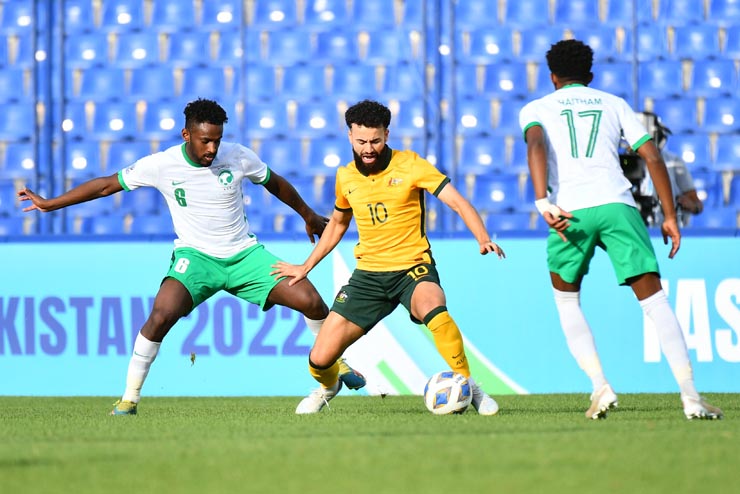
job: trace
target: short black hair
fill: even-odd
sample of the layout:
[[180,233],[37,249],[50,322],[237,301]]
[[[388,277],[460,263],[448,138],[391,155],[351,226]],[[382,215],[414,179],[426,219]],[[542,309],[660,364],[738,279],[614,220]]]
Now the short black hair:
[[228,119],[226,112],[216,101],[200,98],[199,99],[189,102],[184,109],[185,119],[185,127],[189,129],[195,124],[204,123],[208,123],[216,125],[223,125]]
[[369,128],[383,128],[388,129],[391,121],[391,112],[388,107],[376,101],[368,100],[363,100],[348,108],[345,113],[345,119],[347,126],[351,128],[352,124]]
[[546,55],[547,62],[550,72],[561,78],[571,79],[589,83],[593,62],[593,51],[591,47],[581,41],[573,39],[568,40],[562,40],[551,46]]

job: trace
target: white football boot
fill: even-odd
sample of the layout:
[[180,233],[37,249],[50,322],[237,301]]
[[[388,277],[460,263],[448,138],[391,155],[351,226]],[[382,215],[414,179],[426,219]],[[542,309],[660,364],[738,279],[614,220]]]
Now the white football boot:
[[606,418],[608,410],[618,407],[618,401],[617,396],[609,384],[605,384],[598,390],[593,392],[591,396],[591,405],[585,414],[586,418],[596,420]]
[[471,386],[472,394],[472,405],[480,415],[494,415],[498,413],[499,407],[496,401],[482,390],[474,380],[470,377],[468,380]]
[[682,399],[685,417],[690,420],[697,419],[706,419],[710,420],[723,418],[723,414],[722,410],[707,403],[700,397],[694,397],[684,396]]
[[320,412],[326,404],[338,394],[342,387],[342,381],[337,379],[337,383],[332,388],[325,388],[321,385],[300,402],[296,409],[296,414],[311,414]]

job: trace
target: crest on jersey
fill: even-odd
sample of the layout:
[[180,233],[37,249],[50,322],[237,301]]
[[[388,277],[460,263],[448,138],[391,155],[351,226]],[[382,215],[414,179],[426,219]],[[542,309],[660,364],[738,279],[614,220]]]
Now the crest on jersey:
[[402,183],[403,179],[401,178],[390,178],[388,184],[388,186],[396,186]]
[[221,185],[225,187],[231,186],[234,180],[233,174],[228,170],[223,170],[225,171],[220,172],[218,176],[218,180]]

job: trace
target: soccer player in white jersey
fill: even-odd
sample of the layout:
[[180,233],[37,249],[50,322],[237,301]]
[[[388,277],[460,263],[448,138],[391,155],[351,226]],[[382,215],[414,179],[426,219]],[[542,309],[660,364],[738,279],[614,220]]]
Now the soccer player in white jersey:
[[722,411],[702,400],[695,387],[692,368],[682,330],[661,286],[658,262],[647,231],[630,191],[631,184],[622,173],[618,153],[620,138],[624,138],[646,163],[663,207],[664,221],[661,227],[664,243],[670,237],[672,245],[668,258],[673,258],[680,246],[680,236],[669,179],[664,161],[644,127],[625,100],[610,94],[587,87],[592,79],[593,50],[579,40],[563,40],[551,46],[546,56],[555,91],[524,106],[519,117],[527,147],[528,163],[536,198],[535,205],[550,227],[547,245],[547,257],[557,310],[569,349],[579,365],[592,381],[591,405],[585,416],[590,419],[605,418],[608,410],[617,406],[617,396],[604,375],[591,330],[580,307],[580,289],[596,247],[604,249],[609,256],[619,283],[632,288],[646,317],[655,324],[662,349],[680,389],[684,412],[687,418],[713,419],[722,418]]
[[[164,196],[172,217],[176,236],[170,267],[157,293],[152,311],[136,338],[128,370],[125,392],[112,411],[113,415],[135,415],[142,387],[163,339],[175,323],[217,292],[224,290],[244,300],[258,305],[265,311],[277,304],[288,307],[302,313],[309,328],[315,335],[330,311],[308,279],[291,285],[287,279],[273,277],[271,265],[279,259],[266,250],[249,228],[242,199],[242,180],[262,186],[301,215],[306,223],[306,231],[311,241],[322,234],[328,219],[317,214],[307,205],[292,185],[262,162],[252,150],[237,143],[222,142],[223,126],[228,119],[225,110],[214,100],[199,99],[188,103],[184,110],[186,127],[182,130],[183,143],[140,159],[130,166],[110,176],[92,179],[54,198],[45,199],[26,187],[18,192],[19,200],[32,202],[22,210],[47,212],[139,187],[154,187]],[[351,369],[340,357],[340,378],[349,388],[358,389],[365,385],[364,377]]]

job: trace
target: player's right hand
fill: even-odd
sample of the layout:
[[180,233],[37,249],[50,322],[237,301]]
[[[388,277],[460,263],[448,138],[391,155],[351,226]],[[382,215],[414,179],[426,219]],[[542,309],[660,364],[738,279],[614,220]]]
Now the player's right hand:
[[276,278],[280,278],[284,277],[293,278],[289,280],[289,286],[292,286],[301,280],[307,277],[308,272],[304,265],[296,265],[284,262],[285,261],[279,261],[271,266],[273,269],[270,274],[272,276]]
[[563,232],[570,226],[569,219],[573,218],[573,214],[560,208],[559,215],[557,216],[553,215],[550,211],[545,211],[542,215],[549,226],[555,230],[563,241],[567,242],[567,239]]
[[45,207],[46,199],[33,192],[30,188],[25,187],[18,191],[17,194],[19,201],[31,201],[32,204],[22,209],[23,212],[28,212],[34,210],[38,210],[42,212],[46,212],[51,211]]
[[668,243],[669,236],[671,240],[671,249],[668,257],[672,259],[679,250],[681,241],[681,234],[675,217],[665,219],[661,226],[661,231],[665,245]]

